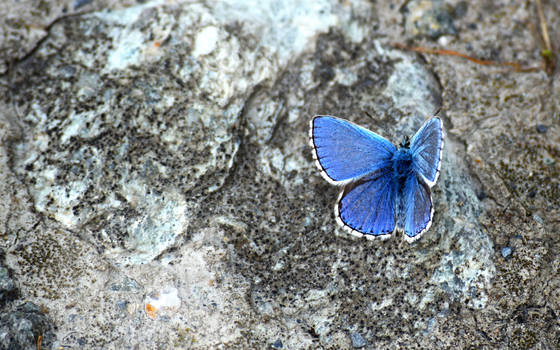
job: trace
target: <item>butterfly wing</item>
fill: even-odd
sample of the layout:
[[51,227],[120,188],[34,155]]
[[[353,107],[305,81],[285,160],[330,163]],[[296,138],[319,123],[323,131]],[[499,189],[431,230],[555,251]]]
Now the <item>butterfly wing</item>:
[[414,136],[411,142],[410,148],[413,155],[413,169],[417,174],[421,175],[425,182],[431,187],[435,184],[439,175],[443,145],[443,126],[440,118],[434,117],[427,121]]
[[338,222],[348,230],[351,234],[358,236],[366,235],[367,238],[381,237],[388,238],[395,228],[395,218],[394,214],[395,202],[395,183],[393,179],[391,168],[385,168],[383,171],[376,174],[360,180],[346,187],[341,193],[335,209],[335,213]]
[[360,178],[374,173],[391,166],[391,160],[396,149],[394,145],[382,137],[368,130],[343,119],[327,116],[315,116],[310,123],[310,143],[314,151],[314,157],[323,177],[332,184],[343,185]]
[[410,242],[417,240],[431,226],[433,214],[433,207],[431,197],[431,193],[429,185],[422,180],[420,180],[416,174],[412,173],[406,179],[402,192],[397,195],[401,197],[397,199],[404,204],[398,206],[398,215],[404,218],[404,225],[403,229],[405,234],[405,239]]

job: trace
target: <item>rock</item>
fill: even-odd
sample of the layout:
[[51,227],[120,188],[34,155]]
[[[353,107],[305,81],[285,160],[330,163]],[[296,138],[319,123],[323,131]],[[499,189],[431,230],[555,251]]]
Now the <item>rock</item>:
[[30,302],[27,302],[8,312],[0,314],[0,349],[24,349],[35,350],[39,348],[49,349],[53,343],[54,339],[53,327],[50,320],[45,316],[40,307]]
[[283,344],[281,340],[279,339],[278,339],[272,344],[272,348],[277,349],[281,349],[283,348]]
[[426,36],[432,39],[436,39],[444,35],[457,35],[458,33],[454,23],[454,16],[462,17],[466,12],[466,2],[459,3],[456,10],[442,0],[413,0],[407,2],[403,9],[406,15],[406,28],[409,33],[413,35],[417,35]]
[[14,297],[16,293],[16,288],[14,283],[7,268],[1,265],[0,270],[0,304],[4,304],[8,300]]
[[[68,15],[72,15],[78,12],[83,11],[99,9],[106,7],[111,3],[116,3],[112,0],[94,1],[88,0],[56,0],[43,2],[40,7],[32,0],[25,0],[14,2],[0,2],[0,18],[6,19],[0,25],[0,74],[5,74],[10,66],[16,61],[22,59],[34,49],[49,33],[51,24]],[[119,1],[119,6],[126,6],[136,2],[135,1]]]
[[537,132],[544,134],[548,129],[549,128],[545,125],[541,124],[537,124],[536,128]]
[[17,295],[17,289],[13,279],[9,270],[5,265],[4,259],[5,255],[1,249],[0,252],[0,307],[4,306],[6,302],[13,300]]
[[511,255],[513,251],[511,247],[504,247],[501,249],[501,253],[503,257],[503,258],[507,258]]
[[[32,73],[16,83],[19,97],[29,93],[35,97],[28,103],[23,100],[24,122],[30,133],[16,146],[16,171],[29,183],[36,210],[53,218],[68,229],[98,232],[99,248],[123,263],[142,263],[152,259],[174,244],[176,238],[183,234],[205,196],[220,189],[228,176],[240,144],[240,121],[245,104],[256,86],[264,84],[288,63],[290,56],[300,52],[313,33],[326,30],[334,18],[329,13],[308,32],[289,22],[293,8],[286,6],[288,26],[264,27],[270,23],[264,18],[251,24],[256,28],[266,28],[264,40],[271,43],[259,53],[246,49],[239,35],[229,36],[227,23],[269,11],[266,7],[253,9],[254,13],[243,12],[233,4],[224,3],[211,11],[194,3],[179,10],[150,4],[110,13],[101,13],[85,16],[78,21],[66,21],[54,27],[48,41],[27,66]],[[42,74],[37,62],[52,59],[49,72],[59,83],[46,87],[36,86]],[[50,45],[76,46],[62,56],[49,50]],[[169,31],[174,23],[197,23],[193,26],[185,26],[171,38]],[[169,71],[157,62],[167,53],[173,53]],[[140,73],[128,69],[140,65],[152,65],[156,71]],[[69,66],[73,67],[74,85],[63,80]],[[323,9],[318,5],[301,13],[302,19]],[[97,41],[99,30],[112,33],[102,43]],[[73,52],[80,52],[81,65],[71,64]],[[74,91],[77,99],[60,98]],[[273,64],[268,58],[275,55],[279,61]],[[75,36],[65,37],[64,32],[74,32]],[[297,37],[298,41],[289,41],[290,35]],[[98,49],[83,51],[92,45]],[[50,109],[59,111],[45,114]],[[159,45],[169,39],[168,45]],[[218,73],[214,67],[223,67]],[[153,22],[154,16],[162,18]]]
[[367,345],[367,341],[358,333],[354,332],[351,333],[352,346],[355,348],[362,348],[366,346]]
[[[67,5],[89,13],[60,19],[46,29],[45,39],[32,52],[18,46],[9,75],[0,76],[0,224],[5,264],[21,294],[5,304],[9,312],[21,303],[18,297],[48,307],[58,345],[73,347],[134,348],[156,343],[161,348],[261,348],[281,345],[285,349],[373,347],[426,348],[442,347],[511,348],[559,348],[558,335],[550,328],[560,311],[558,265],[553,258],[558,249],[558,148],[560,133],[555,120],[560,84],[542,72],[515,73],[506,67],[481,66],[456,57],[410,53],[393,48],[396,41],[421,47],[444,27],[438,42],[450,49],[492,59],[540,66],[539,42],[525,24],[534,21],[533,3],[515,0],[510,6],[473,2],[409,1],[410,11],[400,12],[387,2],[325,0],[302,3],[297,1],[147,2],[121,9],[108,3],[71,0]],[[332,114],[349,119],[399,143],[439,109],[446,133],[440,180],[432,191],[435,214],[432,228],[411,246],[397,232],[386,242],[350,238],[336,223],[331,210],[340,190],[327,184],[317,173],[308,144],[308,122],[314,114]],[[495,249],[510,247],[515,253],[504,259]],[[450,23],[455,29],[477,23],[453,38]],[[547,2],[547,13],[558,13],[558,3]],[[550,28],[558,28],[560,18],[548,18]],[[412,33],[416,14],[422,33]]]

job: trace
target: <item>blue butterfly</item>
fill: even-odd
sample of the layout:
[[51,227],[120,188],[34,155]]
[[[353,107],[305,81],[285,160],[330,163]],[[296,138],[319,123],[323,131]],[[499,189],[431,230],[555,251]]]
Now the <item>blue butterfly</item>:
[[397,228],[404,231],[405,239],[410,242],[417,240],[431,225],[434,210],[432,202],[430,188],[434,186],[439,175],[443,145],[443,125],[440,118],[434,116],[424,124],[410,141],[407,136],[398,148],[384,138],[364,128],[343,119],[330,116],[316,116],[310,122],[310,142],[317,165],[323,177],[331,184],[345,186],[340,194],[335,207],[337,222],[353,234],[359,236],[388,238]]

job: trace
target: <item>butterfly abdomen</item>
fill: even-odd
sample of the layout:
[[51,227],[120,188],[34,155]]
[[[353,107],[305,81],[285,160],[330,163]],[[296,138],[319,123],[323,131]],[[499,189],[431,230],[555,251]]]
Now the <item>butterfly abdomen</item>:
[[392,160],[393,170],[393,189],[395,192],[395,211],[396,225],[401,228],[404,227],[404,214],[406,211],[406,203],[404,194],[405,183],[407,178],[412,171],[413,158],[412,153],[408,147],[404,147],[401,143],[401,147],[394,153]]

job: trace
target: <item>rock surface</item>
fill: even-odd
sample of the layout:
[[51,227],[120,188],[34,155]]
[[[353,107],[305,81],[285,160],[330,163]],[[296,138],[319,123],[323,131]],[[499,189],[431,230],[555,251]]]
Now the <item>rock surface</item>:
[[9,269],[5,266],[4,255],[3,251],[0,251],[0,307],[4,307],[7,303],[15,299],[18,295],[18,291],[16,287],[15,283],[11,275],[12,275]]
[[31,350],[43,348],[49,349],[53,345],[54,335],[52,325],[39,306],[28,301],[12,310],[10,309],[0,315],[0,349],[14,349]]
[[[451,56],[421,56],[394,48],[394,42],[450,49],[493,61],[519,61],[526,66],[540,66],[538,31],[529,30],[538,20],[533,3],[517,1],[482,5],[456,1],[409,1],[406,8],[395,8],[390,2],[278,1],[229,1],[210,4],[187,1],[154,1],[119,8],[111,2],[63,2],[51,4],[47,16],[0,7],[12,19],[48,23],[38,39],[32,31],[2,36],[0,48],[5,47],[0,80],[0,226],[7,276],[20,293],[6,301],[0,317],[9,328],[18,323],[7,316],[26,300],[42,306],[56,326],[45,330],[43,348],[244,348],[489,348],[559,348],[560,276],[558,260],[560,218],[560,85],[557,71],[551,77],[541,70],[520,73],[503,66],[483,66]],[[331,211],[338,192],[317,174],[307,142],[308,121],[316,113],[345,117],[399,143],[404,135],[412,135],[423,121],[441,108],[446,135],[441,177],[432,191],[436,210],[433,227],[415,244],[407,244],[398,233],[386,242],[352,238],[337,226]],[[559,4],[545,3],[549,29],[559,28]],[[13,21],[0,25],[0,34],[13,31]]]

